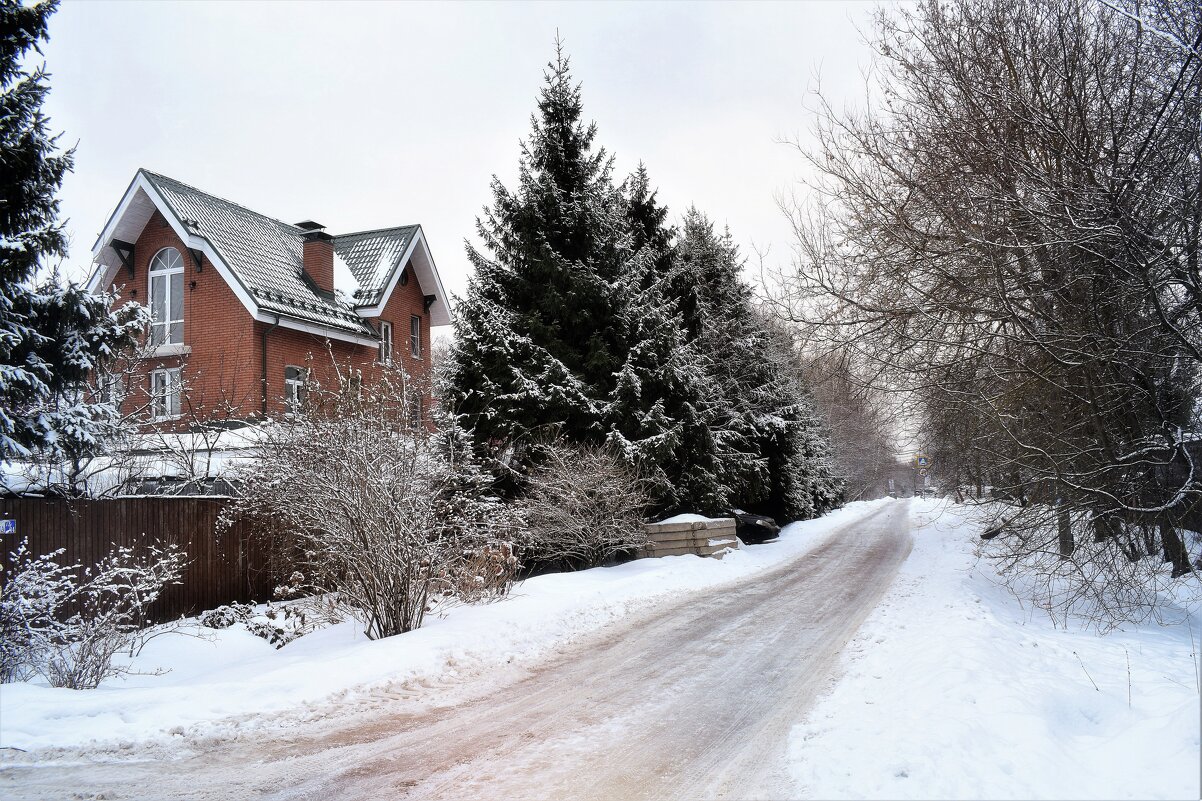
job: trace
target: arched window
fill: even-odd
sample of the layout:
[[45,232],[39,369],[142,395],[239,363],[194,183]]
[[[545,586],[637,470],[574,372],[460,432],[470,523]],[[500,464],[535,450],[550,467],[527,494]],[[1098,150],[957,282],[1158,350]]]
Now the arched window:
[[151,312],[151,344],[155,346],[166,344],[183,344],[183,260],[178,250],[168,247],[157,252],[150,262],[149,273],[149,292]]

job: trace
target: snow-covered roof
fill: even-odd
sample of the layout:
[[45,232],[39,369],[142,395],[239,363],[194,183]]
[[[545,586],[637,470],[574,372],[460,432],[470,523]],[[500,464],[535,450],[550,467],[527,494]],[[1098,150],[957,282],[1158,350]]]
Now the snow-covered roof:
[[122,260],[112,246],[113,240],[135,242],[155,210],[162,213],[188,247],[200,251],[222,272],[250,313],[269,323],[275,315],[364,339],[375,338],[375,330],[364,318],[377,316],[405,266],[412,264],[423,293],[436,297],[430,311],[433,326],[449,323],[447,300],[419,224],[333,236],[335,254],[351,272],[361,291],[341,299],[324,297],[302,278],[304,229],[272,218],[168,177],[141,168],[93,248],[94,259],[100,267],[93,277],[93,289],[113,279]]
[[351,272],[358,291],[354,301],[357,306],[372,306],[380,301],[389,280],[399,265],[418,230],[416,225],[334,236],[335,259],[341,259]]

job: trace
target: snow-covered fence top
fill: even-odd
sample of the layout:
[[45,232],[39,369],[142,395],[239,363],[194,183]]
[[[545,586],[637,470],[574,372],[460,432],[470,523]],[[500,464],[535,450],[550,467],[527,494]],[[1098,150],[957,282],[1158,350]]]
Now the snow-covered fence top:
[[180,546],[189,560],[180,584],[168,586],[150,608],[150,615],[156,622],[234,602],[268,600],[273,585],[268,574],[266,548],[239,522],[218,536],[215,522],[228,501],[221,498],[150,496],[94,500],[21,497],[0,499],[0,559],[6,562],[21,540],[27,539],[33,555],[49,554],[61,548],[66,551],[55,559],[60,564],[82,563],[86,568],[98,564],[115,546],[132,548],[136,556],[144,556],[155,541]]
[[682,514],[656,523],[646,524],[647,544],[638,554],[642,557],[654,557],[687,554],[720,558],[730,549],[736,549],[740,546],[736,534],[736,521],[732,518],[710,518],[693,514]]

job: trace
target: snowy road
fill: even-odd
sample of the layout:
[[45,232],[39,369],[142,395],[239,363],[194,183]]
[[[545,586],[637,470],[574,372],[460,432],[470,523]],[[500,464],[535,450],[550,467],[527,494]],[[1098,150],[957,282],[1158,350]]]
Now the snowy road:
[[[191,751],[145,749],[125,754],[79,754],[73,759],[8,768],[0,789],[7,797],[103,799],[395,799],[528,798],[617,799],[786,798],[797,794],[788,777],[785,754],[789,730],[836,677],[839,652],[880,598],[910,550],[908,502],[894,502],[844,527],[822,545],[781,567],[733,586],[692,594],[649,614],[636,615],[570,647],[539,665],[462,678],[416,695],[379,695],[370,706],[334,714],[259,740],[194,745]],[[441,697],[443,706],[429,707],[430,695]]]

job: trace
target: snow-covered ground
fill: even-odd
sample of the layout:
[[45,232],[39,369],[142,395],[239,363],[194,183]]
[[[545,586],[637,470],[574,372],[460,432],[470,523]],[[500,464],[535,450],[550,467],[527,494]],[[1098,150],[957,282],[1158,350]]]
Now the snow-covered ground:
[[[979,528],[972,511],[943,502],[911,501],[914,548],[890,590],[843,652],[843,673],[789,734],[787,768],[799,794],[821,798],[1198,798],[1199,792],[1202,618],[1195,613],[1187,626],[1126,626],[1102,638],[1086,630],[1058,629],[1042,614],[1020,604],[997,581],[990,565],[975,556]],[[534,665],[566,643],[657,602],[752,576],[827,542],[843,526],[880,507],[874,502],[850,506],[820,520],[787,526],[779,541],[730,553],[723,561],[686,556],[642,560],[617,567],[539,577],[519,585],[508,600],[485,606],[455,608],[410,634],[371,643],[350,623],[318,631],[277,651],[239,625],[198,638],[172,634],[153,640],[134,664],[139,670],[169,669],[169,673],[112,679],[94,691],[59,690],[32,684],[0,685],[0,746],[26,749],[88,745],[118,752],[137,742],[204,749],[206,743],[304,724],[346,701],[349,709],[382,696],[437,697],[450,679],[504,669],[509,663]]]
[[1055,629],[1045,614],[1025,608],[1000,586],[990,565],[974,556],[979,529],[968,510],[941,502],[915,500],[912,507],[914,549],[892,588],[844,652],[846,674],[791,734],[789,747],[791,775],[807,796],[821,798],[1199,798],[1200,788],[1200,686],[1197,645],[1202,641],[1202,619],[1195,613],[1188,624],[1127,626],[1102,638],[1083,630]]
[[192,626],[185,630],[204,637],[167,634],[151,641],[132,665],[144,674],[109,680],[95,690],[75,691],[26,683],[0,685],[0,746],[27,749],[104,743],[106,747],[172,736],[221,737],[262,727],[283,726],[334,701],[360,699],[376,691],[424,685],[455,675],[483,672],[499,665],[540,657],[574,639],[661,599],[736,580],[773,567],[814,547],[842,525],[878,508],[883,501],[852,504],[822,519],[787,526],[778,541],[729,553],[722,561],[686,555],[640,560],[615,567],[537,577],[516,586],[508,599],[485,606],[457,607],[440,616],[428,616],[421,630],[379,641],[368,641],[354,624],[346,623],[309,634],[277,651],[240,624],[220,631]]

